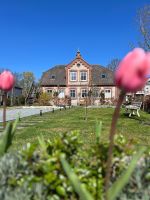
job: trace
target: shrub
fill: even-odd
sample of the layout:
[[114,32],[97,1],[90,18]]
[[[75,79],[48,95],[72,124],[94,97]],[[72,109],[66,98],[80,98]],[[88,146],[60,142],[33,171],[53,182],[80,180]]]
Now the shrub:
[[[12,153],[11,152],[6,154],[0,158],[0,199],[7,200],[11,200],[15,199],[22,200],[31,199],[42,200],[49,199],[53,200],[70,199],[74,200],[79,198],[72,186],[64,170],[60,161],[60,156],[63,154],[78,177],[82,184],[92,195],[96,199],[103,199],[103,185],[104,181],[108,147],[108,143],[93,144],[90,150],[84,147],[81,141],[79,132],[73,131],[74,132],[63,134],[58,134],[58,137],[52,141],[48,140],[46,143],[42,137],[39,138],[40,147],[29,144],[21,151]],[[147,158],[140,161],[142,164],[137,166],[135,173],[131,178],[129,184],[123,191],[118,199],[138,199],[137,197],[142,195],[142,190],[144,186],[145,196],[150,191],[148,187],[150,163]],[[112,173],[112,183],[117,179],[127,166],[131,158],[131,154],[136,151],[132,145],[129,150],[129,144],[121,134],[116,139],[114,151],[114,155]],[[138,173],[142,167],[142,173]],[[136,185],[134,180],[138,181]],[[137,193],[131,192],[136,190]],[[135,175],[136,179],[133,179]],[[141,187],[139,191],[139,187]]]
[[50,96],[45,92],[41,93],[39,96],[39,100],[38,98],[39,105],[43,106],[47,106],[50,105]]

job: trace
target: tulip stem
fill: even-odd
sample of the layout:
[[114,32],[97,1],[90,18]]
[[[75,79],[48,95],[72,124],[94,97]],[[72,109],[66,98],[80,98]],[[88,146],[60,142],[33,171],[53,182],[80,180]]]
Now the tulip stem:
[[111,172],[112,159],[113,155],[114,139],[116,127],[117,121],[119,117],[120,109],[121,106],[125,95],[125,92],[121,91],[117,103],[115,110],[113,114],[111,126],[109,137],[109,142],[110,140],[108,152],[107,164],[106,169],[105,184],[106,200],[107,198],[107,190],[108,192],[110,178]]
[[6,126],[6,106],[7,96],[7,92],[4,92],[3,99],[3,126],[4,130]]

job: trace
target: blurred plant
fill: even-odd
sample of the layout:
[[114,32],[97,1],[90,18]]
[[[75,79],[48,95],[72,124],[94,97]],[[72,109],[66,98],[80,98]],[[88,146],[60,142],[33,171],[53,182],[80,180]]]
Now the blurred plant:
[[[96,129],[96,143],[88,151],[84,147],[81,141],[80,134],[78,131],[62,134],[58,134],[58,137],[53,140],[45,141],[42,135],[38,138],[40,146],[32,145],[28,143],[24,149],[18,152],[5,153],[10,146],[15,129],[17,121],[11,127],[7,126],[9,131],[5,131],[6,135],[11,132],[11,137],[2,135],[0,145],[1,149],[0,168],[0,199],[7,200],[12,200],[16,199],[20,200],[25,199],[30,199],[43,200],[48,199],[55,200],[68,199],[75,200],[80,198],[83,199],[93,199],[104,200],[104,192],[103,188],[106,166],[108,143],[104,143],[100,141],[102,124],[101,122],[97,122]],[[141,156],[143,149],[133,158],[132,166],[129,165],[129,171],[123,175],[119,175],[127,168],[128,164],[132,158],[131,155],[136,150],[133,148],[132,152],[128,152],[128,142],[121,134],[119,136],[115,138],[114,153],[112,176],[111,182],[112,186],[109,191],[114,187],[112,183],[117,181],[120,176],[121,181],[117,187],[117,193],[116,188],[112,194],[114,196],[118,195],[121,190],[127,182],[136,164],[137,159]],[[149,167],[144,167],[143,172],[145,175],[145,184],[149,179]],[[125,192],[128,193],[129,188],[125,187],[121,194],[121,196],[125,195]],[[130,192],[131,200],[134,194]],[[129,184],[133,185],[130,181]]]
[[0,157],[4,155],[4,152],[5,154],[10,146],[11,146],[15,131],[17,126],[18,120],[18,119],[12,124],[13,123],[9,123],[6,127],[6,128],[2,134],[0,138]]
[[[109,186],[111,171],[112,159],[113,155],[114,139],[117,121],[119,117],[120,109],[121,106],[123,102],[126,92],[135,92],[143,87],[147,80],[147,76],[150,71],[150,54],[145,52],[143,49],[137,48],[132,51],[128,53],[125,57],[120,63],[115,73],[115,80],[116,84],[121,90],[119,98],[113,115],[112,120],[109,137],[110,143],[108,153],[107,165],[105,181],[105,192],[107,193]],[[107,195],[106,197],[107,200]]]

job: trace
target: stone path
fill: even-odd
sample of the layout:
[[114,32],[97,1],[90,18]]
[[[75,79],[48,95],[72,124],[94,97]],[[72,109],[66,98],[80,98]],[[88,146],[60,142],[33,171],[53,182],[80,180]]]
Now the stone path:
[[[7,109],[6,120],[7,121],[15,120],[19,115],[20,117],[21,118],[26,117],[34,115],[36,115],[40,114],[40,110],[42,110],[42,113],[51,112],[53,109],[52,107],[36,107],[38,108],[34,107],[26,107],[21,108]],[[2,118],[3,112],[1,108],[0,113],[0,122],[2,122]],[[54,108],[56,110],[60,108],[57,107]]]

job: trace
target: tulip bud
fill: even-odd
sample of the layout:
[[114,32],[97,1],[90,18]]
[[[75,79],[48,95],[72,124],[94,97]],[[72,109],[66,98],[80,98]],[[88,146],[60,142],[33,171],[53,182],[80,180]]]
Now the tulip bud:
[[1,73],[0,76],[0,89],[7,92],[8,91],[10,91],[13,87],[15,83],[15,79],[13,75],[10,71],[5,71]]
[[145,84],[147,80],[147,77],[150,71],[150,53],[146,53],[143,49],[139,48],[137,48],[132,51],[128,53],[125,57],[120,63],[116,71],[115,76],[115,80],[116,84],[118,87],[126,92],[135,92],[141,89]]

